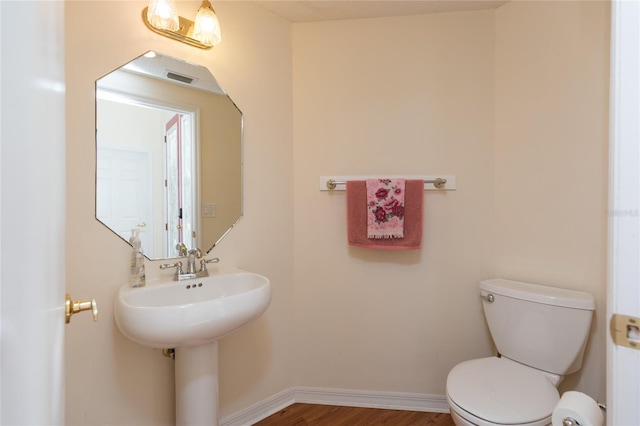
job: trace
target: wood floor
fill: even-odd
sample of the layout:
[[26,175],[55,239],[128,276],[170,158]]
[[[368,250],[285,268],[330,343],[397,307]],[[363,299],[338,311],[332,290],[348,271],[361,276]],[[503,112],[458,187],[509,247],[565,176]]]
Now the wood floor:
[[446,413],[431,413],[408,411],[388,410],[369,408],[342,407],[325,405],[303,404],[294,404],[253,425],[256,426],[369,426],[378,425],[401,426],[455,426],[450,415]]

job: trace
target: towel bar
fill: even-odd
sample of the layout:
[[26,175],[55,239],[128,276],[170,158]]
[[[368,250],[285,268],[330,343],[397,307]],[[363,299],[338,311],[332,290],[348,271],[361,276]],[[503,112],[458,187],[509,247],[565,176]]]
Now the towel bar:
[[[435,187],[439,189],[444,187],[447,182],[447,180],[442,178],[435,178],[437,179],[429,180],[424,180],[424,184],[428,184],[432,183]],[[327,180],[326,185],[329,190],[334,190],[338,184],[346,184],[346,181],[337,181],[332,179],[328,179],[330,180]]]
[[419,176],[400,176],[395,175],[391,176],[320,176],[320,190],[338,191],[345,190],[347,181],[356,180],[376,179],[381,178],[399,178],[417,180],[423,180],[425,184],[425,190],[455,190],[456,186],[456,179],[454,175],[427,176],[423,175]]

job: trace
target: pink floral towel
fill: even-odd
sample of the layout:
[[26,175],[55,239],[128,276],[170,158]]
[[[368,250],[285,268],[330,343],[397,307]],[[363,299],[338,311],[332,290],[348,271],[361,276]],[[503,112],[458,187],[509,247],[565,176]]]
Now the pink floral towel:
[[379,239],[404,238],[404,212],[405,190],[405,179],[369,179],[366,181],[367,197],[367,237],[370,239]]

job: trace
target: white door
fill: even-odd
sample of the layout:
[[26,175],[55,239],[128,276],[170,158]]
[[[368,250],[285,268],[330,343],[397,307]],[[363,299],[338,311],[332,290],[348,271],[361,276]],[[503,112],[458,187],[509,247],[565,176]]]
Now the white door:
[[[615,0],[612,4],[612,31],[611,106],[609,242],[608,320],[616,313],[640,318],[640,1]],[[628,334],[637,341],[637,349],[614,345],[610,337],[607,342],[607,424],[617,426],[640,426],[640,339],[630,327]]]
[[65,185],[64,11],[64,2],[50,1],[0,1],[0,36],[2,43],[0,78],[1,97],[0,188],[0,314],[1,318],[0,341],[0,425],[64,425],[64,345]]

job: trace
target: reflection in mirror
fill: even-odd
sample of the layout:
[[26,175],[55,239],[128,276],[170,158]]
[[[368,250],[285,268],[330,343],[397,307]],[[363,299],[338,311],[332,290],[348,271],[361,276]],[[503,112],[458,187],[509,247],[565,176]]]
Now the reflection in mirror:
[[179,256],[176,246],[182,243],[189,248],[201,248],[206,254],[219,242],[242,216],[242,113],[220,87],[210,72],[204,67],[160,54],[150,52],[135,59],[96,81],[96,218],[128,243],[132,229],[138,228],[144,254],[151,259],[161,259]]

